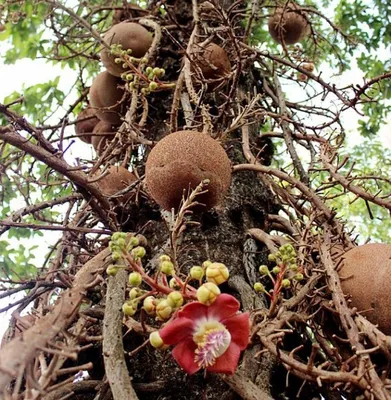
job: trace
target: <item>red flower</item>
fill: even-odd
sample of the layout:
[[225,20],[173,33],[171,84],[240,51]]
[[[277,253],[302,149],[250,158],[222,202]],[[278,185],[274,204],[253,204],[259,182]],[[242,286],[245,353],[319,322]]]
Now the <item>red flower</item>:
[[241,351],[247,347],[249,340],[249,318],[248,313],[238,313],[240,304],[233,296],[226,294],[220,294],[212,305],[208,306],[199,302],[193,302],[188,304],[178,313],[177,317],[166,325],[160,332],[160,336],[165,345],[175,345],[172,354],[176,361],[188,374],[192,374],[203,368],[216,373],[234,374],[237,366]]

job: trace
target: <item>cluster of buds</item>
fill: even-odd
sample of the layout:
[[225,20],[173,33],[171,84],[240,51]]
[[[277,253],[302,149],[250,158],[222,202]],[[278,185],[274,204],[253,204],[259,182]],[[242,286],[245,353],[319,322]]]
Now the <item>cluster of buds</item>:
[[273,284],[273,287],[269,292],[261,282],[257,282],[253,285],[256,292],[264,293],[271,298],[271,308],[273,310],[278,300],[282,289],[287,289],[291,288],[293,282],[301,282],[304,278],[303,274],[296,263],[296,252],[294,248],[291,244],[282,245],[277,252],[268,256],[268,260],[276,264],[273,268],[269,269],[268,265],[261,265],[259,268],[259,272],[263,278],[267,277]]
[[113,263],[105,270],[109,276],[114,276],[122,266],[121,265],[124,255],[130,252],[133,259],[136,260],[140,259],[145,256],[146,252],[144,247],[139,246],[140,242],[139,238],[135,236],[132,236],[122,232],[117,232],[112,235],[111,240],[109,243],[109,247],[111,251],[111,256]]
[[131,49],[123,50],[121,44],[113,44],[111,47],[111,54],[116,55],[115,63],[122,64],[122,67],[128,71],[121,74],[122,79],[127,82],[127,89],[130,91],[140,88],[140,92],[145,96],[155,91],[174,87],[175,85],[161,82],[161,78],[165,75],[165,71],[163,68],[148,66],[148,59],[144,57],[139,59],[131,56]]

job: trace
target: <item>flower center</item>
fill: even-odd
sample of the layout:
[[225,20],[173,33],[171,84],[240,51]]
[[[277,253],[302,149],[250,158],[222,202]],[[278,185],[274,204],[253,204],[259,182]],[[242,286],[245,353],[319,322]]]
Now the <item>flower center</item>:
[[217,358],[224,354],[231,342],[231,335],[224,325],[216,321],[207,321],[199,326],[199,328],[193,336],[193,339],[198,346],[195,352],[195,356],[194,360],[201,368],[205,368],[214,364]]

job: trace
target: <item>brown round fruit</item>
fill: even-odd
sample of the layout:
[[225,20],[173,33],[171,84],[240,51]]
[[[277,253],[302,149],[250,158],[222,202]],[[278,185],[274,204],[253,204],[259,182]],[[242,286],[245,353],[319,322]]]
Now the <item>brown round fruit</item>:
[[[106,196],[112,196],[124,189],[137,180],[136,176],[125,168],[121,166],[112,166],[108,168],[108,174],[98,181],[96,181],[102,193]],[[127,202],[133,195],[132,191],[116,198],[119,202]]]
[[194,58],[195,62],[202,72],[203,78],[213,80],[221,78],[228,75],[231,71],[231,64],[227,52],[222,48],[216,44],[211,43],[204,47],[198,46],[194,54]]
[[121,124],[121,114],[125,111],[123,103],[124,93],[124,89],[120,88],[121,80],[108,73],[106,70],[97,75],[95,78],[90,88],[89,94],[90,100],[90,106],[94,108],[99,119],[110,123],[114,125],[118,125]]
[[[121,44],[123,50],[132,50],[130,55],[133,57],[140,58],[144,56],[152,44],[152,35],[142,25],[131,22],[122,22],[115,25],[104,35],[104,39],[109,45],[116,44]],[[128,70],[128,69],[122,67],[122,62],[119,64],[115,63],[115,59],[119,56],[111,54],[109,49],[105,48],[101,52],[101,59],[108,72],[116,77],[120,77],[122,73]]]
[[389,289],[391,286],[391,244],[372,243],[356,247],[348,251],[342,256],[341,267],[339,273],[341,277],[341,285],[344,295],[351,295],[351,305],[361,311],[365,311],[362,315],[374,324],[378,324],[380,330],[389,336],[391,333],[391,304],[389,300]]
[[308,35],[310,27],[305,14],[298,5],[290,1],[286,6],[277,7],[274,14],[269,18],[268,23],[269,32],[273,39],[279,43],[283,43],[286,45],[293,44],[298,42]]
[[92,132],[96,125],[98,124],[99,120],[96,116],[96,111],[88,106],[87,108],[83,110],[78,114],[75,126],[75,131],[79,138],[86,143],[91,144],[91,135],[84,135]]
[[[91,143],[96,151],[97,155],[101,155],[107,146],[114,137],[116,135],[112,134],[116,131],[116,127],[109,123],[104,121],[100,121],[95,127],[93,131],[94,134],[100,134],[95,136],[91,136]],[[107,133],[107,136],[103,135]]]
[[203,210],[208,209],[220,202],[230,186],[231,176],[231,168],[230,161],[223,148],[218,142],[206,134],[195,131],[180,131],[168,135],[158,142],[149,155],[146,164],[146,184],[153,199],[164,209],[178,208],[181,202],[183,194],[188,192],[189,188],[194,189],[205,179],[209,179],[210,183],[206,186],[207,192],[196,197],[196,201],[206,205],[198,208]]

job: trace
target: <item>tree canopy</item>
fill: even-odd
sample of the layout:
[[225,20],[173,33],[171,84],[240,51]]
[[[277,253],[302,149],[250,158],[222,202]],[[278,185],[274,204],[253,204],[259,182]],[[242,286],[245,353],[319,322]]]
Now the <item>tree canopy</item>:
[[[1,169],[0,248],[0,299],[9,299],[0,311],[14,311],[0,349],[0,398],[31,399],[149,399],[242,398],[246,399],[329,398],[366,398],[389,399],[389,369],[390,355],[387,298],[389,247],[365,247],[366,242],[388,243],[391,230],[391,153],[383,134],[390,112],[390,77],[391,5],[382,1],[312,1],[176,0],[127,2],[114,0],[6,0],[0,7],[0,62],[4,65],[21,65],[29,59],[39,66],[43,59],[58,75],[48,79],[37,67],[13,78],[17,89],[0,97],[0,165]],[[30,74],[36,74],[36,85],[23,83]],[[352,262],[360,272],[346,275]]]

